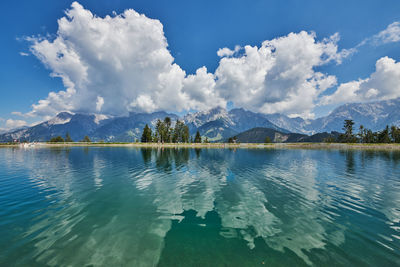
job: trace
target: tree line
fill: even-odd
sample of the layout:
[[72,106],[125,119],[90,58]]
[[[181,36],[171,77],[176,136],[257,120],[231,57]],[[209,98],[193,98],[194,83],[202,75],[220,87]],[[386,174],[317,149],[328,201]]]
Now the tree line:
[[361,124],[358,130],[358,133],[354,133],[354,129],[353,128],[354,124],[355,124],[353,120],[345,120],[343,128],[344,133],[340,134],[336,139],[332,137],[326,139],[325,141],[328,142],[353,143],[400,143],[400,128],[395,126],[394,125],[390,127],[387,125],[383,130],[374,132],[371,130],[366,128]]
[[[141,143],[147,143],[151,142],[158,143],[201,143],[202,139],[198,130],[196,133],[195,138],[191,137],[189,132],[189,128],[183,121],[177,120],[174,127],[172,127],[172,122],[170,117],[165,117],[164,121],[158,119],[156,123],[154,133],[147,123],[145,126],[141,138]],[[208,142],[207,137],[203,142]]]
[[[74,142],[71,137],[69,133],[67,131],[65,138],[64,138],[61,136],[52,137],[49,141],[49,142],[54,143],[67,143]],[[86,136],[79,142],[84,142],[89,143],[91,142],[90,138],[87,136]]]

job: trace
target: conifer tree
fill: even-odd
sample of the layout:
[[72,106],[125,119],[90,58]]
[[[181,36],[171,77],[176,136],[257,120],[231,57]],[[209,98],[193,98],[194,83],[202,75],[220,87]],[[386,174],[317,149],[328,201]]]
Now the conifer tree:
[[141,138],[141,142],[146,143],[151,142],[152,140],[152,133],[151,128],[147,125],[149,124],[146,124],[143,130],[143,132]]
[[397,126],[393,126],[392,125],[390,134],[393,142],[396,143],[400,143],[400,128],[395,127]]
[[201,143],[201,137],[199,131],[197,131],[196,134],[194,141],[194,143]]
[[59,142],[65,142],[64,138],[60,137],[62,136],[59,136],[51,138],[49,142],[56,142],[54,143]]
[[65,142],[73,142],[73,141],[70,136],[68,132],[66,133]]
[[90,138],[86,135],[82,141],[83,142],[91,143],[89,142],[91,142]]
[[186,125],[184,125],[183,129],[183,133],[182,140],[184,143],[188,143],[189,141],[189,135],[190,137],[189,131],[189,127]]
[[389,133],[389,128],[387,125],[386,128],[380,132],[378,134],[378,142],[381,143],[390,143],[391,141]]

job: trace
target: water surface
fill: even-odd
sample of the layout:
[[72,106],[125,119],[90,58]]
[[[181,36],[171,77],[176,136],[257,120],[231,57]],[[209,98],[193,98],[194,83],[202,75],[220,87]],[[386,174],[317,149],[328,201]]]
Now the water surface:
[[32,149],[0,148],[0,266],[272,266],[316,265],[321,266],[391,266],[400,265],[400,152],[322,150],[192,149],[147,149],[107,147]]

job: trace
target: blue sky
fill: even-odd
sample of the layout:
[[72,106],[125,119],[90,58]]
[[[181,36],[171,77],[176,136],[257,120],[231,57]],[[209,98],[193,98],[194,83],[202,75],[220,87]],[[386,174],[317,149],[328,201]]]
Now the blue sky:
[[[242,52],[236,53],[237,57],[245,53],[243,48],[247,45],[260,47],[262,42],[302,31],[315,32],[315,41],[319,42],[337,33],[341,36],[337,43],[338,50],[355,48],[361,42],[382,32],[391,24],[400,20],[400,1],[328,1],[256,1],[150,1],[100,1],[78,1],[83,7],[102,19],[105,15],[120,14],[127,9],[131,9],[150,18],[159,20],[162,24],[169,51],[175,62],[186,75],[195,74],[197,69],[206,66],[207,72],[214,75],[220,64],[221,57],[216,54],[218,50],[225,47],[233,50],[237,44],[242,47]],[[23,121],[29,124],[47,118],[52,113],[32,113],[26,116],[32,109],[31,105],[48,98],[48,93],[66,90],[68,86],[62,77],[50,77],[56,67],[50,63],[46,65],[40,54],[46,58],[49,54],[44,54],[38,50],[32,54],[32,40],[27,41],[25,37],[34,36],[38,42],[41,35],[50,41],[56,39],[59,26],[57,20],[65,16],[65,11],[71,8],[72,1],[26,1],[10,1],[2,4],[3,13],[1,17],[0,84],[2,95],[0,106],[0,128],[10,128],[14,123],[5,124],[7,119]],[[376,69],[377,60],[387,57],[398,63],[400,55],[399,43],[397,39],[389,42],[370,42],[357,48],[356,52],[343,59],[339,65],[337,61],[314,65],[313,70],[336,77],[336,84],[321,92],[320,97],[334,93],[341,84],[368,78]],[[265,105],[259,103],[242,101],[235,96],[230,96],[227,87],[217,85],[215,87],[222,100],[214,105],[224,102],[250,109],[257,106],[254,111],[281,112],[289,115],[298,114],[312,114],[316,117],[327,114],[332,108],[342,103],[337,98],[325,101],[325,105],[316,105],[303,113],[302,110],[284,109],[277,105],[267,110]],[[177,103],[161,106],[153,99],[153,94],[140,94],[133,97],[129,109],[149,111],[163,108],[173,110]],[[178,107],[176,111],[180,112],[207,107],[207,102],[190,106]],[[397,95],[391,92],[369,100],[387,99]],[[108,103],[116,105],[106,97],[99,94],[96,99],[102,99],[105,107]],[[367,82],[362,84],[358,92],[377,88],[369,88]],[[72,111],[86,110],[74,102]],[[382,62],[382,66],[393,65],[390,61]],[[360,101],[368,100],[364,95],[360,95]],[[216,80],[229,76],[221,74]],[[108,113],[113,113],[113,109],[105,109]],[[11,112],[21,112],[23,117]],[[139,104],[142,100],[151,104]],[[269,93],[267,84],[264,93]],[[115,115],[123,111],[117,110]],[[92,87],[87,86],[86,91]]]

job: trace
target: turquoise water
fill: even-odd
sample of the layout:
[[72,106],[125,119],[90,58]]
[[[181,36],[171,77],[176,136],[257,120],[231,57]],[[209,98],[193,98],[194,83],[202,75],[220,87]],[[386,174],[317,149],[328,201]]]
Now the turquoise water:
[[400,152],[305,150],[154,149],[75,147],[77,148],[32,149],[0,148],[0,266],[301,266],[305,265],[328,266],[400,266]]

